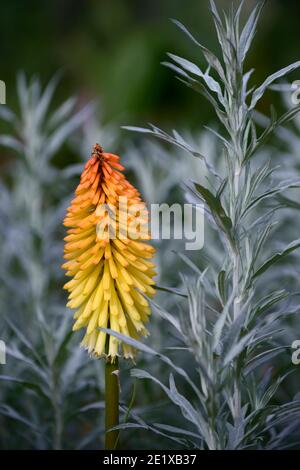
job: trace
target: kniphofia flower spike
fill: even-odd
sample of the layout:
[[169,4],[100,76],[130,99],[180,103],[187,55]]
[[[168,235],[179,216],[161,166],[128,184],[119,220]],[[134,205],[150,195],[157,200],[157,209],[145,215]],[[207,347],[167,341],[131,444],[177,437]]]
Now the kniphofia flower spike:
[[[93,148],[92,154],[86,165],[63,224],[68,228],[68,234],[65,238],[64,257],[66,261],[62,267],[67,270],[66,275],[73,278],[63,287],[69,291],[68,307],[75,309],[73,330],[86,329],[82,344],[92,355],[99,356],[107,355],[113,360],[119,353],[119,342],[115,337],[106,335],[99,327],[108,328],[136,339],[148,334],[145,324],[148,320],[150,309],[148,302],[141,292],[149,296],[154,295],[153,281],[155,265],[150,260],[156,250],[143,240],[149,240],[147,211],[138,191],[130,184],[123,174],[124,167],[119,164],[119,156],[104,152],[97,143]],[[131,347],[122,342],[123,357],[132,358],[136,351]]]

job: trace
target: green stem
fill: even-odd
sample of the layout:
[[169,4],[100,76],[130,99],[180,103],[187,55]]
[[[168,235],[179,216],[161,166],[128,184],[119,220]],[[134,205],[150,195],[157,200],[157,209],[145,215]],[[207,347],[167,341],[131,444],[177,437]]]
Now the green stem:
[[107,359],[105,370],[105,438],[105,449],[112,450],[117,448],[118,441],[119,431],[114,431],[108,432],[109,429],[119,424],[119,395],[118,358],[116,358],[114,363],[110,361],[112,360]]

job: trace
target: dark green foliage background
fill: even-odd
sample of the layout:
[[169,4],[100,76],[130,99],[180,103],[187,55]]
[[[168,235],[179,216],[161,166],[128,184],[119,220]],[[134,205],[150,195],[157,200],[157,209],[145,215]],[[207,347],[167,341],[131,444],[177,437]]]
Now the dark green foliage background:
[[[7,83],[7,100],[11,107],[15,101],[14,84],[17,71],[23,70],[29,75],[38,74],[45,83],[59,68],[64,72],[63,83],[60,89],[61,96],[81,92],[82,99],[98,97],[104,109],[105,119],[119,120],[123,123],[142,124],[146,121],[164,123],[196,129],[212,117],[212,111],[204,101],[195,99],[194,95],[176,82],[169,71],[158,64],[165,59],[167,51],[195,60],[200,60],[200,65],[204,65],[203,59],[190,54],[198,52],[191,48],[188,40],[176,30],[168,18],[177,18],[199,37],[208,47],[213,48],[215,41],[214,31],[208,9],[208,2],[201,0],[55,0],[51,1],[25,0],[2,0],[1,5],[0,49],[1,65],[1,79]],[[256,79],[260,81],[270,72],[298,58],[300,38],[299,27],[300,2],[289,0],[269,0],[265,7],[259,24],[257,36],[247,61],[257,70]],[[217,5],[226,8],[232,3],[228,0],[218,0]],[[256,3],[251,0],[246,0],[245,11],[250,10]],[[262,106],[269,107],[267,98]]]

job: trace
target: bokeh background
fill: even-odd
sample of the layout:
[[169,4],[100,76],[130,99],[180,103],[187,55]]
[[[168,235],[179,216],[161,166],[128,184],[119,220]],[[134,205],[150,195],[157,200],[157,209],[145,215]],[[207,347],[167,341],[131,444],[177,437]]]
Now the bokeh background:
[[[3,1],[1,9],[1,79],[7,83],[7,99],[10,106],[16,105],[15,82],[17,71],[24,70],[29,77],[37,73],[45,84],[57,70],[62,70],[63,78],[56,99],[72,94],[80,95],[83,101],[95,98],[100,102],[104,120],[122,124],[156,122],[197,129],[213,117],[211,109],[204,101],[195,99],[194,94],[178,84],[171,72],[160,64],[166,57],[168,51],[196,60],[204,67],[204,61],[197,51],[168,19],[176,18],[187,25],[202,42],[213,48],[217,46],[207,1],[181,0],[116,0],[112,1],[82,0],[56,0],[49,2],[35,0]],[[299,36],[298,21],[300,9],[299,2],[291,0],[270,0],[266,2],[254,45],[248,57],[248,63],[257,70],[255,81],[261,81],[270,71],[275,70],[297,59],[299,48]],[[249,10],[255,5],[255,0],[246,0],[245,11]],[[232,2],[225,0],[219,0],[217,4],[226,8]],[[268,100],[264,100],[264,106],[268,106]]]
[[[1,78],[6,84],[7,106],[20,115],[20,98],[27,96],[27,116],[33,116],[36,109],[34,98],[40,83],[43,89],[56,73],[60,74],[58,86],[49,106],[49,114],[70,96],[77,96],[73,111],[79,115],[78,123],[64,132],[50,157],[43,158],[49,144],[47,133],[52,126],[36,125],[37,133],[34,151],[23,158],[24,151],[15,142],[2,138],[0,160],[1,177],[0,210],[1,219],[0,294],[0,337],[12,341],[8,366],[1,366],[1,376],[14,376],[16,380],[13,384],[6,379],[0,393],[0,448],[98,448],[103,445],[100,437],[103,433],[103,390],[102,365],[89,359],[78,347],[79,337],[70,335],[71,315],[64,307],[66,298],[62,290],[63,276],[60,269],[63,231],[61,224],[64,212],[84,161],[96,139],[113,152],[122,154],[130,175],[148,202],[171,202],[184,201],[180,183],[184,178],[194,177],[202,170],[179,151],[155,144],[138,135],[119,129],[123,125],[145,126],[149,121],[164,129],[188,130],[199,147],[218,157],[218,143],[202,129],[206,125],[213,125],[214,115],[207,102],[179,83],[172,72],[160,64],[166,59],[166,52],[172,52],[196,62],[203,68],[204,62],[198,51],[171,22],[169,18],[177,18],[190,29],[199,40],[213,50],[218,50],[207,0],[54,0],[50,2],[34,0],[1,0],[0,36]],[[269,0],[264,8],[253,47],[247,59],[249,67],[257,69],[252,85],[262,82],[267,75],[299,58],[300,44],[299,22],[300,2],[288,0]],[[147,382],[137,386],[136,412],[154,421],[160,417],[163,409],[168,421],[180,426],[180,419],[173,412],[160,391]],[[185,263],[172,254],[172,246],[162,242],[159,247],[158,261],[161,284],[179,285],[179,271]],[[123,434],[122,445],[127,448],[163,448],[177,445],[162,436],[153,441],[152,433],[134,431]],[[1,113],[0,135],[16,135],[22,144],[23,131],[32,121],[24,119],[18,124]],[[286,107],[280,94],[268,92],[259,109],[268,115],[271,102],[282,110]],[[161,348],[164,340],[159,318],[153,318],[151,346]],[[289,137],[286,142],[276,143],[276,152],[289,150],[296,155],[298,146]],[[124,403],[130,403],[133,382],[125,379],[122,392]],[[280,391],[282,401],[297,393],[297,385]],[[161,301],[172,310],[177,300],[169,297]],[[155,372],[162,377],[164,370],[160,364],[151,364]],[[17,75],[24,72],[27,82],[19,80],[19,97],[17,90]],[[217,0],[217,6],[227,8],[231,1]],[[245,13],[255,5],[254,1],[246,0]],[[218,258],[218,249],[212,241],[212,256]],[[205,264],[205,255],[199,254],[196,262]],[[142,357],[142,365],[152,363],[152,358]],[[46,378],[41,371],[46,361]],[[187,362],[182,364],[187,370],[192,366]],[[296,71],[290,78],[298,79]],[[94,105],[81,113],[90,103]],[[297,167],[300,158],[292,163]]]

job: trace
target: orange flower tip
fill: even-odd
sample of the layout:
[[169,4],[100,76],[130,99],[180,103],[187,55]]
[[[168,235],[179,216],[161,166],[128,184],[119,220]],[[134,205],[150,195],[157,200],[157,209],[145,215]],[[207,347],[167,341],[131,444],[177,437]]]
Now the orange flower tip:
[[122,165],[116,162],[111,162],[111,166],[114,168],[119,169],[117,170],[124,171],[125,169],[126,168]]

